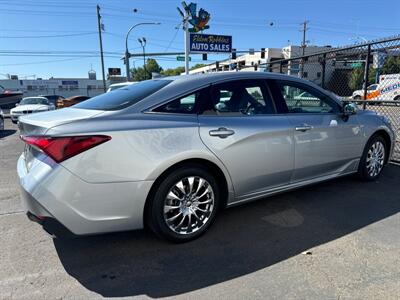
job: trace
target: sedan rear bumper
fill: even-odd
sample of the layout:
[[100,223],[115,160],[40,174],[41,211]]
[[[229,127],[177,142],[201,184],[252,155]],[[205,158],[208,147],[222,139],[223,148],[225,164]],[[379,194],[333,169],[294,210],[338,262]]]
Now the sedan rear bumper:
[[48,225],[55,222],[60,224],[68,231],[75,235],[85,235],[137,229],[143,228],[143,214],[146,198],[153,182],[149,181],[90,184],[82,180],[44,155],[35,159],[30,164],[29,173],[26,166],[24,155],[19,158],[17,168],[21,186],[21,194],[24,205],[32,220],[43,220],[42,224],[49,233],[54,234]]
[[76,236],[63,225],[55,219],[54,218],[46,217],[40,217],[40,218],[28,211],[27,214],[28,219],[41,225],[45,231],[49,234],[54,237],[61,238],[71,238]]

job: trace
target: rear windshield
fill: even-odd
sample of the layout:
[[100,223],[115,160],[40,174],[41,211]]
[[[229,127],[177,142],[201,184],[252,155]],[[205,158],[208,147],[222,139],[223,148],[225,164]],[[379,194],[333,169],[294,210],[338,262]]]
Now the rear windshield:
[[146,80],[123,88],[117,89],[114,91],[102,94],[73,106],[76,108],[96,110],[119,110],[130,106],[138,102],[156,92],[167,85],[173,81],[169,80]]

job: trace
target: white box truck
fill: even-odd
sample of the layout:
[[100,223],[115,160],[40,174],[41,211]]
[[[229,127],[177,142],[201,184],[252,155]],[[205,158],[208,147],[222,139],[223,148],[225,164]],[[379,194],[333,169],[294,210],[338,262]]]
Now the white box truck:
[[[367,91],[367,95],[366,100],[400,100],[400,74],[388,74],[384,75],[379,75],[379,83],[368,86]],[[352,97],[353,99],[358,100],[364,99],[364,90],[357,90],[353,92]]]

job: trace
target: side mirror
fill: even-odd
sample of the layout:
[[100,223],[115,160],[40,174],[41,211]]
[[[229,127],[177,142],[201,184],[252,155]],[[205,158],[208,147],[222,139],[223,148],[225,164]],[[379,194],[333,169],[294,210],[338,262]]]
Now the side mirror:
[[16,103],[15,105],[16,107],[19,106],[19,103]]
[[348,116],[356,114],[357,110],[357,105],[354,103],[346,103],[343,107],[343,114],[345,117],[349,117]]

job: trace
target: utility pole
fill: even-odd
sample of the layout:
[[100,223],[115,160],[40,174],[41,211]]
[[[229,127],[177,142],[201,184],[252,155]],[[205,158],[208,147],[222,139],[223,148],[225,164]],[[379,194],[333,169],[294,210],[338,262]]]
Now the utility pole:
[[99,38],[100,46],[101,64],[102,69],[103,87],[105,93],[106,91],[106,82],[105,78],[104,61],[103,51],[102,38],[102,28],[100,11],[100,7],[101,6],[97,5],[97,12],[98,26]]
[[178,13],[182,16],[183,20],[182,25],[183,23],[184,37],[184,43],[185,69],[185,75],[189,74],[189,51],[190,53],[189,46],[189,42],[190,37],[189,32],[189,14],[186,8],[187,8],[185,2],[181,2],[184,4],[184,9],[183,13],[182,10],[178,7],[177,6]]
[[302,51],[301,57],[302,55],[301,62],[300,77],[303,78],[304,72],[304,58],[303,58],[305,54],[306,42],[306,31],[308,30],[307,26],[308,22],[306,19],[302,24],[303,26],[302,30],[301,30],[303,34],[302,43],[301,45]]

